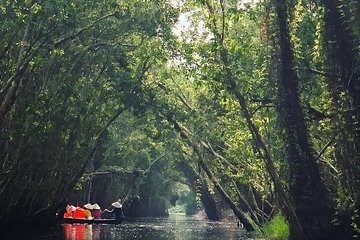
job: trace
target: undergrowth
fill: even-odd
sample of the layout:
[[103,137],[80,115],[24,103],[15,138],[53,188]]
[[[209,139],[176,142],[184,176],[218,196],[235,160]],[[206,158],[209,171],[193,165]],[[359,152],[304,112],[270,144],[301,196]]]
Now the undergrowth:
[[266,239],[277,240],[283,240],[288,239],[289,235],[289,225],[286,219],[283,215],[279,213],[268,222],[264,224],[265,225],[261,228],[261,232],[259,232],[259,236],[260,235]]

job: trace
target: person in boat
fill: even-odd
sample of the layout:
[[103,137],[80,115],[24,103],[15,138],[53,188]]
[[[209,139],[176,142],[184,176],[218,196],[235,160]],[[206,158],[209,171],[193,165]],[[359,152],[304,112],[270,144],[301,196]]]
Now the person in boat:
[[92,212],[91,214],[92,208],[93,210],[92,204],[88,203],[84,205],[84,208],[85,218],[88,219],[92,218]]
[[119,199],[118,201],[114,202],[111,204],[113,209],[111,210],[105,209],[104,212],[114,213],[113,214],[115,215],[115,219],[120,219],[124,218],[124,213],[123,215],[121,200]]
[[102,212],[100,206],[96,203],[92,205],[92,209],[93,208],[91,212],[93,217],[96,219],[100,219],[101,217]]
[[86,217],[85,213],[85,209],[84,209],[80,207],[76,207],[76,210],[74,211],[73,218],[80,219],[85,219]]
[[74,212],[76,209],[76,207],[72,205],[67,205],[66,210],[66,212],[64,214],[64,218],[73,218]]

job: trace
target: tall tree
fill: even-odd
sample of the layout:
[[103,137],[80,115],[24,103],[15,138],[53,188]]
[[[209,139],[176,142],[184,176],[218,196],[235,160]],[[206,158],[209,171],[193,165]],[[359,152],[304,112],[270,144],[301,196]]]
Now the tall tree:
[[[356,20],[356,9],[359,9],[359,3],[348,3],[349,5],[343,4],[342,1],[322,1],[324,8],[323,50],[326,57],[325,61],[325,65],[328,71],[334,73],[327,77],[328,88],[336,111],[343,108],[343,112],[336,112],[339,123],[344,122],[345,125],[343,129],[348,134],[341,134],[341,142],[338,153],[340,166],[344,172],[344,176],[354,189],[354,191],[350,191],[358,208],[360,205],[360,187],[359,183],[360,173],[360,118],[360,74],[357,67],[359,63],[359,52],[357,44],[359,40],[359,34],[356,32],[359,24]],[[342,159],[347,159],[351,162],[345,165]],[[347,147],[346,153],[340,149]],[[354,9],[350,9],[350,5],[353,5]]]
[[283,119],[286,132],[286,143],[288,155],[287,157],[290,171],[289,180],[290,196],[295,208],[296,213],[301,225],[301,229],[295,228],[292,223],[290,239],[326,239],[329,226],[329,212],[327,198],[327,193],[321,179],[320,171],[316,161],[315,153],[310,141],[303,111],[300,102],[298,90],[298,84],[299,80],[294,69],[294,58],[291,45],[289,32],[287,9],[288,3],[284,0],[279,0],[275,2],[278,19],[280,54],[279,99],[279,108]]

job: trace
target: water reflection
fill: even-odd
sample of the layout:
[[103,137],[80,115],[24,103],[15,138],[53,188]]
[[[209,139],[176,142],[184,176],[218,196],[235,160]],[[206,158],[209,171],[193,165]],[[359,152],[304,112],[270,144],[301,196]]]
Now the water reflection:
[[63,224],[63,231],[64,239],[69,240],[87,240],[100,239],[100,236],[101,226],[96,224],[92,225],[88,224]]
[[91,225],[85,224],[63,224],[63,240],[107,240],[120,239],[129,240],[131,239],[162,240],[221,240],[225,239],[229,240],[236,239],[247,239],[244,230],[237,228],[235,222],[228,223],[220,222],[214,222],[199,220],[181,215],[173,215],[168,218],[155,218],[130,219],[124,222],[120,225],[105,225],[95,224]]

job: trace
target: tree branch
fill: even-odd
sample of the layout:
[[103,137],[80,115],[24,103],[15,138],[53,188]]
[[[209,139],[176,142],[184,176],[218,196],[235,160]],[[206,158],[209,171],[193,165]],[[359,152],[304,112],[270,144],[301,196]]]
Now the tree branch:
[[79,36],[84,32],[92,27],[99,22],[105,19],[110,17],[115,16],[115,13],[111,13],[106,15],[105,15],[99,18],[87,26],[78,30],[77,32],[69,36],[63,38],[58,41],[54,44],[55,48],[58,48],[60,45],[69,40],[73,40],[74,39],[78,36]]

